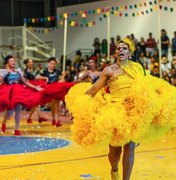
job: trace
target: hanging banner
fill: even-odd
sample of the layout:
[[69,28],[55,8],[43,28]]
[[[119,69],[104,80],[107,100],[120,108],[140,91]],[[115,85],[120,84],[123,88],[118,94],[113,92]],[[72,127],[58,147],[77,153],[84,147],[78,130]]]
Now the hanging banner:
[[[163,0],[159,0],[159,5],[157,4],[158,2],[157,0],[151,0],[149,1],[141,2],[137,4],[133,4],[120,6],[113,6],[109,8],[101,7],[103,8],[98,8],[91,10],[80,11],[74,12],[68,13],[70,12],[66,12],[57,16],[52,16],[36,18],[26,18],[23,20],[26,25],[26,26],[33,24],[44,22],[57,21],[58,25],[55,27],[39,29],[39,28],[28,27],[30,30],[36,33],[43,33],[48,34],[46,33],[51,32],[58,29],[59,27],[63,27],[64,23],[64,19],[67,18],[68,20],[68,24],[72,27],[81,27],[81,28],[85,27],[89,28],[94,26],[98,23],[95,20],[91,21],[87,20],[90,15],[96,15],[96,14],[100,15],[99,20],[100,21],[102,21],[110,14],[114,16],[123,17],[137,17],[143,15],[147,15],[155,11],[158,11],[158,7],[162,10],[166,12],[171,12],[171,13],[175,12],[175,11],[174,7],[170,7],[162,4],[162,2],[165,3]],[[167,3],[171,2],[176,2],[176,0],[167,0]],[[143,8],[142,12],[141,8]]]

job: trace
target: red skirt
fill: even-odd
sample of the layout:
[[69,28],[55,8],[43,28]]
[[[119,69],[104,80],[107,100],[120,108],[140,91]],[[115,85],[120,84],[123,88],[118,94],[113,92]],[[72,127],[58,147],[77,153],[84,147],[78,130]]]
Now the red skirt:
[[0,112],[1,112],[8,108],[9,104],[10,104],[11,90],[11,86],[8,86],[5,84],[1,85],[0,86]]
[[15,84],[11,85],[3,85],[1,86],[0,95],[0,110],[2,111],[6,109],[13,109],[15,108],[17,104],[21,104],[25,107],[29,109],[36,106],[40,104],[41,96],[42,96],[40,92],[39,92],[34,89],[28,87],[22,84]]
[[75,83],[73,82],[56,82],[54,83],[48,84],[41,93],[42,93],[41,104],[42,105],[52,101],[54,99],[63,100],[64,102],[65,96],[68,92],[71,87],[74,86]]
[[12,96],[12,100],[11,101],[12,107],[14,107],[18,104],[22,104],[25,107],[30,109],[31,108],[36,106],[40,104],[41,97],[41,93],[32,88],[30,88],[24,85],[20,84],[15,84],[17,85],[14,85]]
[[38,79],[34,80],[29,80],[30,83],[36,86],[41,86],[39,87],[45,88],[47,85],[45,80],[41,80]]

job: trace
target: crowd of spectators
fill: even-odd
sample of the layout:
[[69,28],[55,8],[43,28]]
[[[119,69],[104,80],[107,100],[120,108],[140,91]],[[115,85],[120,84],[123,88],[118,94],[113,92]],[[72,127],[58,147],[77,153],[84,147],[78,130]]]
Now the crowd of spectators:
[[[128,35],[127,37],[132,39],[136,46],[141,52],[139,58],[142,62],[147,72],[154,76],[162,78],[170,83],[171,83],[176,76],[176,30],[173,34],[173,37],[169,38],[165,29],[161,29],[161,59],[159,62],[159,50],[158,46],[159,46],[158,40],[154,38],[152,32],[149,32],[147,38],[142,37],[139,39],[136,38],[134,34]],[[107,39],[102,39],[102,42],[97,36],[94,40],[92,44],[93,50],[93,54],[90,56],[86,55],[82,55],[80,50],[77,51],[75,55],[72,59],[67,59],[66,64],[65,81],[71,82],[72,81],[77,81],[81,75],[83,71],[88,70],[88,60],[91,58],[95,60],[97,65],[97,70],[102,71],[105,67],[110,65],[116,62],[114,55],[116,48],[116,44],[121,40],[121,36],[117,34],[116,38],[111,37],[110,42],[110,59],[107,58],[107,51],[108,43]],[[62,71],[63,59],[63,55],[58,62],[58,67]]]

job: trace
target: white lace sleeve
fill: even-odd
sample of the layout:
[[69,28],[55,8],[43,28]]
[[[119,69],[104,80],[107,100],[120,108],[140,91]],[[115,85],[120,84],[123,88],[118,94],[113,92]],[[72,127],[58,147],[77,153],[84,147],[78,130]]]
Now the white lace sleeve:
[[7,73],[6,69],[0,69],[0,76],[5,77],[6,76],[8,72]]

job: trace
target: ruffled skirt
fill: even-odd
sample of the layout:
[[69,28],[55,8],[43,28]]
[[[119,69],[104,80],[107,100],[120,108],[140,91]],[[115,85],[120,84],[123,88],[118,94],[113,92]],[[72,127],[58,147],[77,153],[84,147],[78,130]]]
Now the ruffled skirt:
[[68,93],[69,89],[76,83],[70,82],[56,82],[54,83],[48,84],[45,86],[43,91],[41,92],[42,96],[40,104],[42,105],[52,101],[54,99],[56,99],[64,101],[65,97],[65,95]]
[[16,84],[8,85],[4,84],[0,86],[0,112],[5,110],[8,109],[14,109],[18,103],[24,106],[25,108],[30,109],[38,105],[43,105],[50,102],[54,99],[64,100],[65,96],[68,93],[69,89],[76,83],[68,82],[62,82],[64,83],[58,82],[50,84],[46,84],[45,81],[38,80],[30,81],[30,83],[37,86],[39,85],[45,90],[43,90],[39,92],[32,88],[28,87],[23,84]]
[[94,97],[85,94],[86,90],[90,88],[92,84],[86,83],[80,83],[71,88],[65,99],[68,110],[72,113],[74,122],[72,127],[73,139],[79,144],[85,147],[87,147],[103,143],[110,144],[113,146],[121,146],[131,141],[141,143],[152,141],[158,139],[171,130],[176,127],[176,89],[164,81],[150,76],[144,77],[136,78],[130,89],[130,93],[126,97],[115,100],[111,94],[107,94],[104,90],[100,90]]
[[5,85],[1,85],[0,102],[0,110],[2,111],[6,109],[13,109],[15,108],[17,104],[21,104],[25,107],[30,109],[31,108],[40,104],[40,101],[42,96],[40,92],[39,92],[34,89],[27,87],[26,86],[22,84],[17,84],[7,85],[3,84]]
[[29,80],[30,83],[36,86],[41,86],[39,87],[45,88],[47,86],[46,81],[42,80],[35,79],[37,80]]

